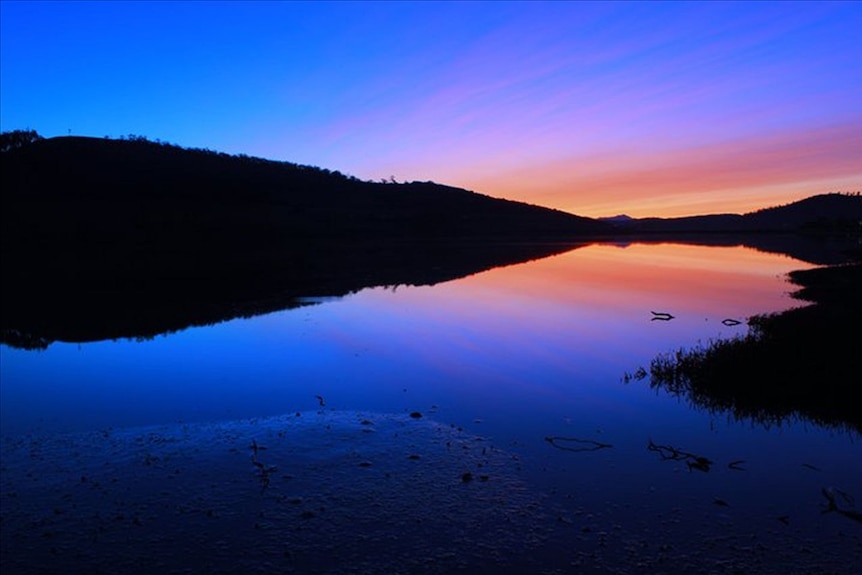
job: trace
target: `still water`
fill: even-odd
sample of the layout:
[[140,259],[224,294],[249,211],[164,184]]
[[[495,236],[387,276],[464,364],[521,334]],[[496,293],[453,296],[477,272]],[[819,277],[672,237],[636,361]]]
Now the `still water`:
[[[294,421],[326,418],[326,430],[353,425],[353,414],[366,423],[409,427],[413,419],[459,437],[445,441],[482,441],[484,457],[493,449],[500,461],[483,463],[507,481],[481,473],[482,463],[461,463],[427,490],[461,488],[467,468],[502,497],[513,490],[530,500],[512,529],[533,532],[529,541],[501,539],[515,560],[486,540],[484,557],[533,569],[576,569],[580,572],[679,572],[704,568],[711,572],[852,572],[862,559],[861,524],[823,510],[822,488],[838,490],[848,509],[862,501],[862,449],[859,436],[793,420],[771,428],[696,409],[641,382],[622,379],[662,352],[746,333],[748,316],[804,305],[791,297],[785,273],[813,265],[741,247],[710,247],[675,244],[593,245],[543,259],[496,269],[433,286],[380,286],[335,299],[308,298],[308,306],[137,341],[109,341],[80,344],[55,343],[42,352],[2,347],[0,425],[4,443],[4,490],[21,500],[22,446],[33,438],[64,439],[77,450],[101,450],[95,436],[118,438],[111,448],[121,450],[154,431],[200,450],[229,428],[245,441],[250,421],[268,425],[271,441]],[[17,523],[46,511],[4,498],[3,552],[14,568],[17,536],[36,555],[40,547]],[[300,550],[255,567],[261,571],[312,570],[321,557],[302,563]],[[684,460],[663,459],[649,442],[710,458],[710,470],[692,470]],[[448,572],[441,549],[458,547],[442,534],[434,549],[423,551],[437,568],[413,566],[404,572]],[[349,560],[370,572],[391,571],[392,565],[373,567],[357,546]],[[411,437],[415,458],[431,456],[422,436]],[[331,551],[325,572],[351,572]],[[325,533],[335,541],[351,528],[329,522]],[[397,430],[376,454],[400,448]],[[490,527],[465,523],[456,538],[469,541],[470,530]],[[314,444],[313,429],[301,428],[302,445]],[[653,321],[653,312],[670,312],[672,321]],[[101,551],[91,552],[87,565],[99,565]],[[294,458],[312,457],[293,442]],[[458,507],[479,510],[473,496]],[[365,543],[379,558],[385,545]],[[448,465],[442,460],[432,473],[445,473]],[[166,567],[189,568],[180,558]],[[267,475],[267,495],[278,491]],[[414,524],[430,518],[420,511]],[[396,506],[411,498],[402,492]],[[459,526],[454,510],[448,520]]]

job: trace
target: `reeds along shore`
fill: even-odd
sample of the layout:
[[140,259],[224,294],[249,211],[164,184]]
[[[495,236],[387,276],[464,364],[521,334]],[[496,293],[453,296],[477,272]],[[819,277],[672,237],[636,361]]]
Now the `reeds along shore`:
[[719,340],[661,355],[652,360],[648,374],[651,386],[688,399],[695,407],[730,413],[737,419],[749,419],[768,426],[778,424],[788,419],[802,418],[824,425],[862,433],[862,410],[858,398],[858,332],[862,317],[862,262],[791,272],[791,281],[801,287],[793,296],[814,305],[802,305],[782,313],[756,316],[749,320],[750,329],[746,336],[727,340]]

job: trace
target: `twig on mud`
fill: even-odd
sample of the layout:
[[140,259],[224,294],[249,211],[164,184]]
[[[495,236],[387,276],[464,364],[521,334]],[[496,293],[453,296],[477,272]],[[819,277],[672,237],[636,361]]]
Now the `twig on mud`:
[[710,459],[687,452],[681,450],[672,446],[662,445],[655,444],[650,438],[648,443],[647,450],[657,452],[662,460],[671,460],[684,461],[690,470],[694,469],[708,473],[713,462]]
[[823,514],[833,512],[858,522],[862,523],[862,513],[851,510],[839,508],[836,501],[836,495],[841,497],[844,502],[852,507],[855,506],[854,499],[847,493],[841,490],[831,487],[821,489],[821,493],[827,500],[827,504],[822,511]]
[[[596,451],[601,449],[612,448],[612,444],[605,443],[592,440],[575,438],[576,437],[546,436],[545,440],[553,446],[559,449],[576,452]],[[557,442],[572,442],[586,445],[583,447],[570,447]]]

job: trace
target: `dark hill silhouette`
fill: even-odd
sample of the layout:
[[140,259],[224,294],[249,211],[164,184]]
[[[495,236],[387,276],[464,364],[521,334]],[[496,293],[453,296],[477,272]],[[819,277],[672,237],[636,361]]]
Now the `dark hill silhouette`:
[[437,283],[495,267],[547,256],[573,247],[573,237],[603,229],[597,222],[544,208],[502,200],[428,182],[404,184],[366,182],[323,169],[160,144],[139,139],[122,140],[65,137],[49,139],[27,138],[2,149],[2,211],[2,341],[25,347],[41,347],[55,340],[84,341],[123,337],[146,337],[187,327],[299,305],[301,296],[340,296],[369,286]]
[[749,333],[742,337],[716,340],[661,354],[652,360],[648,374],[650,386],[687,400],[691,405],[738,420],[748,420],[771,427],[803,418],[821,425],[862,433],[862,414],[858,399],[858,339],[855,334],[862,319],[862,263],[824,267],[791,272],[791,281],[801,289],[792,295],[813,305],[793,308],[781,313],[760,315],[749,318]]
[[721,245],[739,244],[822,259],[821,250],[774,234],[748,234],[743,241],[732,235],[704,237],[699,232],[737,229],[736,220],[758,221],[757,230],[811,229],[810,215],[832,226],[832,213],[855,217],[859,197],[831,199],[840,206],[821,209],[820,197],[801,207],[788,206],[744,216],[691,218],[672,220],[599,221],[523,203],[503,200],[432,182],[368,182],[327,169],[179,147],[135,137],[119,140],[72,137],[42,139],[36,132],[0,133],[0,270],[3,278],[0,341],[26,347],[41,347],[55,340],[84,341],[122,337],[146,337],[173,330],[300,305],[304,296],[340,296],[369,286],[438,283],[494,267],[552,255],[597,238],[662,239]]
[[614,216],[597,218],[601,221],[609,222],[614,223],[625,223],[633,221],[635,219],[625,214],[621,214]]
[[[228,232],[250,240],[278,242],[288,238],[352,237],[471,238],[560,239],[607,230],[601,222],[537,206],[495,198],[432,182],[382,183],[363,181],[320,168],[184,148],[141,140],[113,140],[77,137],[61,137],[36,141],[3,154],[3,202],[14,202],[24,214],[62,227],[82,223],[98,232],[127,239],[130,234],[147,233],[149,241],[200,242],[201,238],[219,242]],[[70,213],[80,220],[70,223]],[[50,213],[53,206],[62,213]]]
[[612,219],[618,230],[629,233],[795,233],[818,235],[858,235],[862,229],[862,194],[829,193],[817,195],[786,205],[767,208],[745,214],[720,214],[670,218]]
[[862,194],[849,194],[833,193],[813,196],[787,205],[762,209],[745,215],[745,218],[763,229],[797,230],[810,232],[843,230],[858,233],[862,227]]

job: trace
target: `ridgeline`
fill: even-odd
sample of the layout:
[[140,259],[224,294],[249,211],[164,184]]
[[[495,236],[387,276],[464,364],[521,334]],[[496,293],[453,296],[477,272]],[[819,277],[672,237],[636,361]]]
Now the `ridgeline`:
[[420,238],[569,239],[574,236],[608,231],[604,223],[551,209],[492,197],[430,182],[390,183],[364,181],[326,169],[162,144],[143,139],[115,140],[79,137],[62,137],[38,140],[5,152],[2,159],[3,202],[17,208],[16,221],[3,221],[18,230],[38,221],[41,232],[84,241],[95,236],[117,242],[175,250],[189,244],[204,249],[214,241],[221,249],[240,244],[279,244],[305,238],[325,239]]
[[577,238],[604,232],[608,226],[600,222],[528,204],[503,200],[429,182],[395,183],[367,182],[325,169],[180,147],[135,137],[119,140],[77,137],[41,138],[34,132],[4,133],[0,163],[0,229],[2,233],[2,341],[26,347],[43,347],[54,340],[81,341],[122,337],[146,337],[172,330],[290,307],[303,296],[342,295],[374,285],[430,284],[571,249]]
[[426,285],[566,251],[593,240],[636,241],[679,241],[715,245],[744,245],[787,254],[816,263],[826,263],[848,245],[859,245],[862,199],[858,194],[829,194],[751,214],[669,219],[592,219],[529,204],[505,200],[431,182],[369,182],[326,169],[200,149],[190,149],[134,136],[117,140],[82,137],[41,138],[34,130],[0,133],[0,272],[3,278],[0,341],[23,347],[44,347],[54,340],[78,341],[151,336],[173,330],[301,305],[306,296],[339,296],[370,286]]

